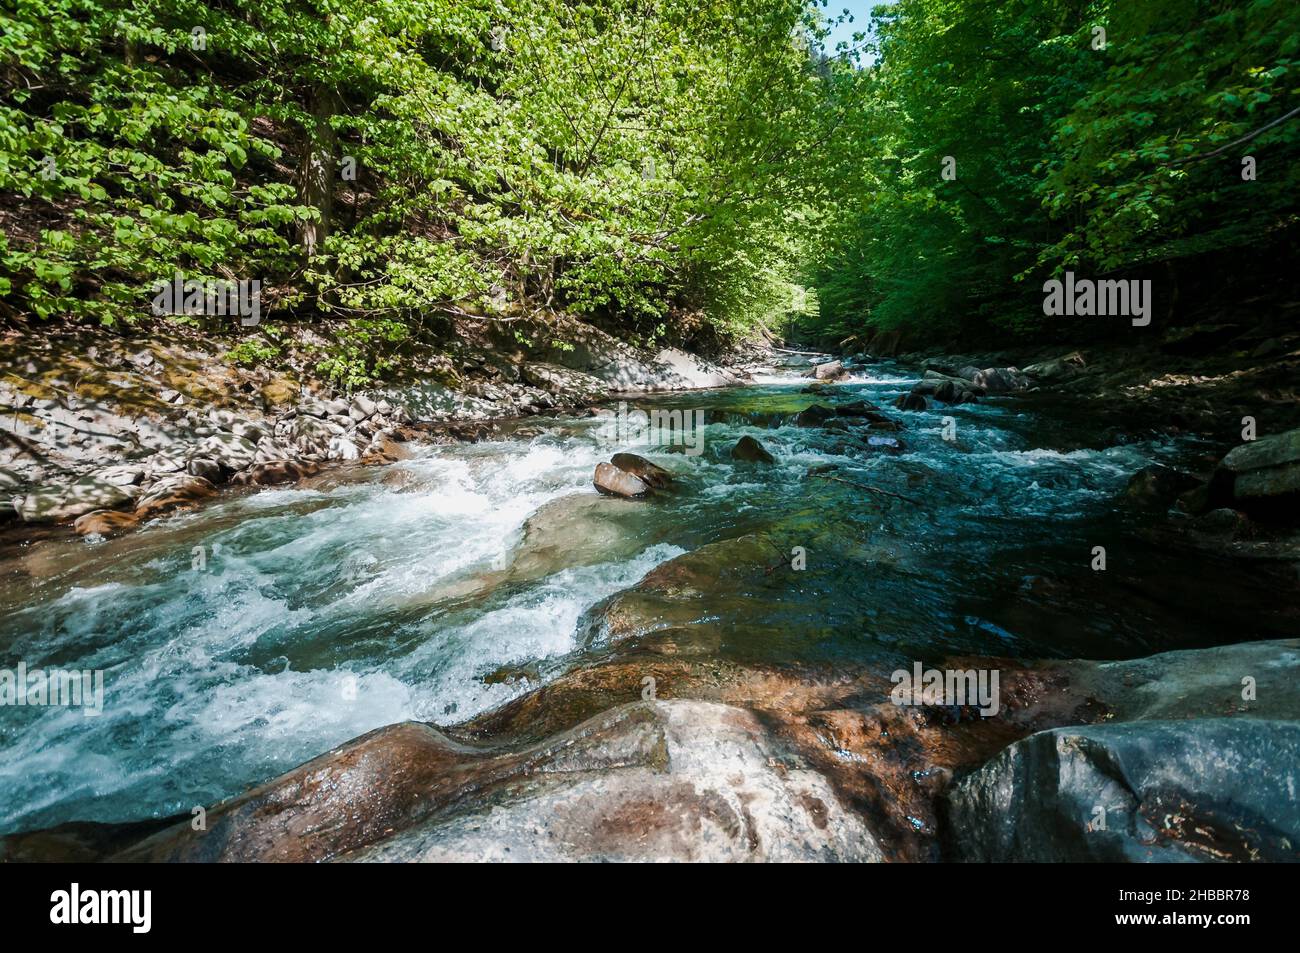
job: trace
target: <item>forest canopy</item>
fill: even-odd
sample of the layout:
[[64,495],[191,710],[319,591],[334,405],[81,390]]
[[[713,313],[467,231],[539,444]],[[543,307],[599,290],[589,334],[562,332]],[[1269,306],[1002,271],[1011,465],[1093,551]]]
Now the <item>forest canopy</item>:
[[260,345],[273,350],[276,321],[336,321],[335,343],[321,367],[340,379],[367,375],[367,342],[401,339],[441,314],[507,321],[520,314],[565,311],[644,343],[699,332],[731,338],[796,317],[805,333],[831,340],[889,327],[935,335],[974,325],[1034,331],[1044,318],[1034,303],[1044,278],[1070,267],[1105,274],[1187,261],[1295,241],[1300,7],[1284,0],[1146,0],[1142,3],[1043,0],[903,0],[878,7],[852,44],[829,49],[827,22],[843,15],[800,0],[371,0],[9,0],[0,12],[0,290],[4,320],[145,321],[153,282],[172,278],[261,280],[266,297]]

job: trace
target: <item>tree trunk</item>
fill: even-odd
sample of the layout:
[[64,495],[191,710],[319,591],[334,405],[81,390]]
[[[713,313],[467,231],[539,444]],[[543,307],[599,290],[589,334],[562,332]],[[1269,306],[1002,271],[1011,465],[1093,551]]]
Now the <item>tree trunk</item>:
[[329,121],[336,111],[337,98],[331,89],[322,85],[313,90],[309,106],[314,128],[309,129],[301,173],[300,203],[318,211],[318,219],[303,222],[301,230],[301,245],[305,258],[309,260],[322,251],[330,227],[334,181],[337,172],[336,151],[336,135]]

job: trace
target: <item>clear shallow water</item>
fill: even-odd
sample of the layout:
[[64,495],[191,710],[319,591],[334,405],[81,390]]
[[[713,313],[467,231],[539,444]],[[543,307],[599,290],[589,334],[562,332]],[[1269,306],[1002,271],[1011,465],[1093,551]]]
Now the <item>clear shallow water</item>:
[[[0,834],[76,820],[124,821],[182,813],[238,792],[373,728],[408,718],[452,724],[499,705],[602,647],[585,615],[660,564],[706,545],[755,533],[770,543],[775,566],[797,545],[807,550],[806,572],[739,573],[704,592],[688,623],[710,633],[717,653],[746,660],[863,663],[885,666],[957,652],[1024,657],[1123,657],[1223,638],[1220,622],[1197,607],[1133,591],[1150,572],[1214,573],[1177,564],[1138,541],[1133,517],[1114,504],[1132,472],[1155,460],[1173,460],[1188,449],[1157,436],[1117,445],[1096,426],[1018,398],[908,415],[886,406],[915,380],[901,371],[878,369],[819,396],[800,392],[807,381],[777,374],[744,389],[676,396],[652,404],[707,412],[704,452],[694,457],[662,447],[611,446],[597,420],[528,421],[546,432],[467,446],[422,448],[418,459],[386,468],[328,473],[309,486],[228,497],[201,512],[164,519],[118,541],[42,541],[0,564],[0,667],[103,669],[106,688],[104,714],[89,719],[78,709],[0,708]],[[839,403],[867,398],[907,425],[901,455],[866,449],[854,434],[795,427],[787,417],[812,403]],[[677,474],[676,490],[648,504],[598,499],[590,481],[594,466],[621,448],[642,453]],[[735,462],[729,451],[743,433],[758,437],[778,459],[771,467]],[[877,500],[857,488],[807,475],[830,463],[836,476],[905,494],[923,505]],[[1108,546],[1109,573],[1089,570],[1093,545]],[[958,423],[955,443],[941,437],[945,415]],[[207,569],[191,568],[195,546],[203,547]]]

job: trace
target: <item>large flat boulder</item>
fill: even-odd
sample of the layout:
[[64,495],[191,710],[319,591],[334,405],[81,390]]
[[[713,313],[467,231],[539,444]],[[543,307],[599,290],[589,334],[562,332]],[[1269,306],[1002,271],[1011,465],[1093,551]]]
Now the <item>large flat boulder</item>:
[[552,745],[549,763],[488,811],[431,821],[341,859],[360,861],[506,861],[875,862],[883,859],[881,849],[860,816],[844,808],[825,775],[789,758],[787,747],[751,712],[724,705],[695,701],[663,701],[617,707],[576,730],[569,748]]
[[680,378],[685,389],[703,389],[732,386],[743,382],[743,378],[738,374],[712,363],[701,357],[676,348],[666,348],[659,351],[654,358],[654,363]]
[[720,703],[676,701],[636,701],[615,707],[540,743],[516,749],[482,749],[458,743],[430,726],[410,722],[374,731],[208,812],[206,831],[194,831],[187,819],[116,856],[121,861],[507,860],[877,861],[882,851],[860,817],[844,807],[825,776],[791,758],[788,746],[753,713]]

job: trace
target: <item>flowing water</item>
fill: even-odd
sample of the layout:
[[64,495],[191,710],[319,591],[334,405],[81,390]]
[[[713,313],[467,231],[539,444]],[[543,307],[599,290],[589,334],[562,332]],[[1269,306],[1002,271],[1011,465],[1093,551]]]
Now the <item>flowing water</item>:
[[[384,468],[333,471],[303,486],[226,496],[199,512],[160,519],[135,534],[111,541],[50,540],[24,547],[0,563],[0,667],[104,671],[105,708],[94,718],[75,708],[0,707],[0,834],[76,820],[125,821],[179,814],[239,792],[372,728],[410,718],[451,725],[494,707],[590,657],[606,637],[598,606],[668,559],[752,534],[750,545],[713,547],[717,581],[661,619],[647,615],[642,626],[690,629],[718,655],[762,663],[829,662],[893,667],[956,653],[1020,657],[1129,657],[1225,639],[1212,591],[1222,576],[1201,561],[1182,562],[1142,541],[1143,517],[1115,504],[1131,473],[1150,462],[1175,460],[1192,448],[1152,434],[1121,436],[1060,406],[1021,396],[923,413],[897,413],[886,406],[916,380],[907,371],[884,364],[814,397],[794,373],[780,373],[747,387],[634,403],[703,412],[702,453],[664,446],[612,446],[602,419],[529,420],[488,443],[418,449],[416,459]],[[866,398],[905,422],[902,454],[869,445],[866,432],[794,427],[789,416],[814,402],[837,404]],[[676,488],[647,503],[598,497],[590,482],[594,465],[619,449],[638,451],[676,474]],[[744,433],[758,437],[777,458],[772,465],[734,461],[729,450]],[[917,501],[872,495],[850,483],[871,484]],[[1107,547],[1107,572],[1092,570],[1093,546]],[[794,547],[806,552],[806,570],[790,568]],[[956,423],[955,440],[945,439],[944,416]]]

